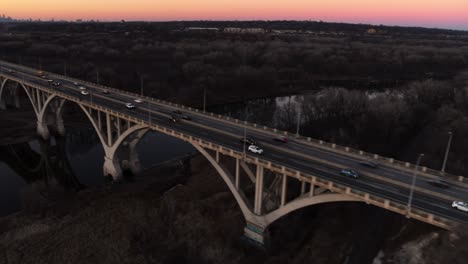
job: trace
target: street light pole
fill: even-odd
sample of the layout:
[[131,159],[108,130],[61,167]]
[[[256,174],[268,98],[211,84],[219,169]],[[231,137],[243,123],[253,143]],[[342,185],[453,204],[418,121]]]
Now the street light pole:
[[247,133],[246,129],[247,125],[248,113],[248,109],[246,106],[245,110],[244,125],[244,129],[243,146],[243,155],[245,161],[246,155],[246,145]]
[[446,161],[447,163],[448,156],[450,149],[452,139],[452,135],[453,135],[451,131],[448,132],[449,137],[446,149],[444,158],[442,167],[441,171],[444,173],[445,173]]
[[206,87],[204,87],[203,90],[203,111],[205,114],[206,108]]
[[141,96],[143,96],[143,78],[140,74],[140,84],[141,92]]
[[99,84],[99,71],[97,68],[96,70],[97,84],[98,86]]
[[301,115],[301,108],[299,107],[298,106],[297,122],[296,135],[299,136],[300,127]]
[[424,154],[420,153],[417,159],[417,161],[412,178],[412,182],[409,196],[408,200],[407,211],[407,216],[408,218],[411,211],[411,206],[413,197],[414,189],[416,181],[416,174],[421,160],[424,155]]

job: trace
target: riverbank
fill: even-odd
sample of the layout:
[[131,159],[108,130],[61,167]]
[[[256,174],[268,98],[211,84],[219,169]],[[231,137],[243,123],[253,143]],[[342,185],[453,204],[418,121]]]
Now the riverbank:
[[[450,247],[448,259],[455,258],[450,264],[465,263],[456,260],[467,260],[466,252],[452,245],[459,243],[449,233],[366,204],[356,203],[323,204],[298,211],[280,220],[270,228],[272,246],[269,253],[250,247],[240,241],[245,223],[237,204],[222,180],[203,157],[197,156],[187,162],[176,161],[163,167],[155,167],[130,182],[89,189],[73,194],[64,196],[52,203],[0,219],[0,263],[199,263],[341,263],[371,263],[380,250],[379,263],[448,263],[430,261],[433,248],[443,255],[441,250]],[[415,251],[428,262],[396,261],[400,259],[411,259]],[[420,239],[427,241],[420,245]]]

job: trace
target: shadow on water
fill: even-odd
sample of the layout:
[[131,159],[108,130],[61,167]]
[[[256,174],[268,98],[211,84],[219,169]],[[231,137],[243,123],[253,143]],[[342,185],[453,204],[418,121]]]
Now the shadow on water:
[[[8,145],[0,146],[0,216],[11,214],[25,207],[26,200],[37,199],[49,200],[59,199],[61,195],[76,192],[87,187],[100,186],[106,183],[103,173],[104,152],[98,137],[94,130],[87,127],[75,127],[68,129],[65,137],[53,137],[49,140],[45,141],[37,137],[29,141]],[[155,132],[150,132],[143,137],[137,146],[142,168],[146,169],[156,164],[195,152],[191,145],[171,137]],[[127,171],[123,171],[126,177],[130,181],[133,175]]]

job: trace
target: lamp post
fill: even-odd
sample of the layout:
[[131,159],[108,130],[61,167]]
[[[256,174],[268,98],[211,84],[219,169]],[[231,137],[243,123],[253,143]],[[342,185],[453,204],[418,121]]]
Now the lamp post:
[[246,157],[246,147],[247,131],[247,123],[249,114],[248,111],[248,107],[245,108],[244,126],[244,130],[243,145],[243,151],[244,161]]
[[206,87],[203,87],[203,111],[205,114],[206,110]]
[[100,70],[96,69],[96,75],[97,81],[97,85],[99,85],[99,71]]
[[411,206],[413,197],[414,189],[416,181],[416,174],[421,160],[424,155],[424,154],[420,153],[417,159],[417,160],[413,175],[412,180],[412,182],[409,196],[408,200],[407,211],[407,216],[408,218],[411,210]]
[[301,117],[301,109],[302,108],[298,107],[297,120],[296,135],[299,136],[300,127]]
[[449,136],[447,145],[444,158],[442,167],[441,171],[444,173],[445,173],[446,161],[447,163],[448,156],[450,149],[452,139],[452,135],[453,135],[451,131],[449,131],[448,134]]
[[143,77],[140,73],[140,85],[141,95],[143,98]]

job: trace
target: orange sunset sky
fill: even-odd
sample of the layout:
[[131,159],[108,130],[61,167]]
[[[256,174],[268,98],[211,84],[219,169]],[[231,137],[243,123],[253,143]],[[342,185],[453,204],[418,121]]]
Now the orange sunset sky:
[[419,26],[461,29],[468,30],[468,0],[323,0],[319,1],[315,0],[0,0],[0,14],[3,13],[14,18],[22,19],[29,18],[46,20],[51,19],[64,19],[68,20],[83,19],[98,19],[102,21],[121,20],[136,20],[157,21],[180,20],[274,20],[278,19],[297,20],[320,20],[334,22],[366,23],[377,24]]

